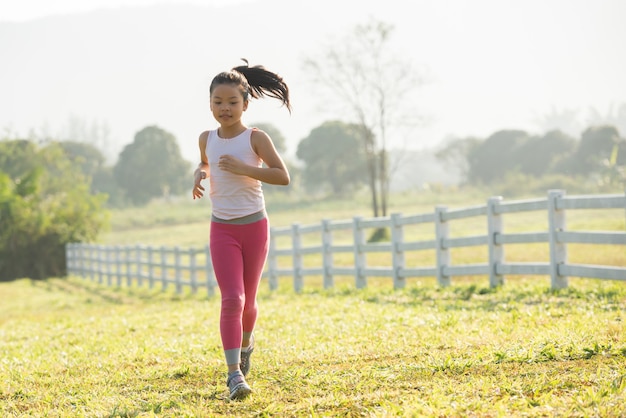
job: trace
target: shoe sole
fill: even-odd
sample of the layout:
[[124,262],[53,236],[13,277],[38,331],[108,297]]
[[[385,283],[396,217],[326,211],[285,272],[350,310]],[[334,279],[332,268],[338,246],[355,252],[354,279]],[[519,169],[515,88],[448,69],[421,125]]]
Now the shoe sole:
[[230,399],[233,400],[238,400],[246,398],[252,392],[251,388],[246,385],[242,384],[236,387],[230,395]]

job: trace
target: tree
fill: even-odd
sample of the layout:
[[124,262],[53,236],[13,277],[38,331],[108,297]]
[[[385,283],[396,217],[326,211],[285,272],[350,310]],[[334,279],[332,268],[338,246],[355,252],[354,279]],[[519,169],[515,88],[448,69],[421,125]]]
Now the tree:
[[338,121],[331,121],[324,123],[310,132],[309,136],[300,141],[297,149],[296,156],[305,163],[302,175],[303,186],[310,192],[318,192],[329,188],[334,195],[349,194],[359,186],[365,183],[361,174],[366,164],[365,152],[360,145],[361,141],[361,127],[355,124],[348,124]]
[[120,154],[118,161],[114,168],[114,176],[119,186],[124,189],[128,199],[134,204],[139,205],[145,204],[155,197],[171,195],[184,192],[188,187],[191,168],[191,163],[183,159],[175,137],[170,133],[156,126],[148,126],[140,131],[135,135],[134,142],[126,146]]
[[32,141],[23,139],[10,140],[0,141],[0,170],[6,173],[12,178],[17,179],[22,175],[40,165],[39,157],[36,144]]
[[558,130],[548,132],[542,136],[534,136],[529,138],[517,151],[517,158],[519,161],[519,168],[522,173],[537,177],[547,174],[554,170],[562,160],[574,152],[576,145],[576,140],[563,132]]
[[605,160],[609,160],[616,146],[619,147],[619,143],[622,141],[616,128],[612,126],[604,125],[602,126],[591,126],[584,131],[575,153],[572,157],[571,165],[576,168],[576,173],[582,175],[587,175],[592,173],[596,173],[602,169]]
[[74,164],[78,165],[81,171],[91,179],[100,169],[102,169],[105,163],[105,157],[99,149],[89,143],[72,141],[64,141],[59,143],[59,145],[64,151],[70,161]]
[[[0,153],[3,157],[0,167],[0,281],[23,277],[38,278],[65,275],[65,247],[66,243],[93,240],[106,222],[106,212],[101,208],[106,198],[102,195],[94,195],[89,192],[89,183],[78,167],[69,160],[58,142],[53,142],[40,149],[33,143],[26,141],[0,142]],[[20,151],[9,154],[7,150]]]
[[94,194],[106,193],[107,197],[107,204],[113,206],[118,206],[123,204],[123,192],[115,181],[113,174],[113,167],[105,165],[106,159],[102,152],[96,147],[90,143],[71,141],[63,141],[58,144],[64,151],[70,161],[81,169],[82,173],[90,179],[91,191]]
[[[355,124],[360,127],[360,140],[367,159],[368,180],[372,198],[372,207],[374,216],[386,215],[388,206],[389,182],[387,143],[390,128],[404,126],[411,123],[416,119],[410,98],[421,83],[410,64],[399,59],[394,53],[390,41],[394,26],[374,20],[366,24],[356,26],[352,33],[339,40],[333,38],[325,48],[325,52],[319,57],[305,59],[305,69],[311,73],[314,82],[330,95],[324,98],[325,104],[335,105],[341,114],[347,113]],[[413,113],[407,114],[407,109]]]
[[502,179],[504,175],[507,171],[520,170],[521,165],[517,155],[520,148],[529,140],[529,136],[525,131],[517,130],[503,130],[495,132],[484,141],[471,149],[468,155],[469,170],[468,173],[468,179],[470,183],[475,183],[489,184]]

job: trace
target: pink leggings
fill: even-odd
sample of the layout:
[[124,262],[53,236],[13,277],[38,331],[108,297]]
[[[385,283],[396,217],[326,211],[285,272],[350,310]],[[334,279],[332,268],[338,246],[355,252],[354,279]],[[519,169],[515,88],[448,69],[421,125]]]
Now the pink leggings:
[[212,221],[210,231],[210,249],[212,262],[221,295],[220,331],[224,351],[241,347],[243,332],[249,333],[253,331],[256,322],[258,309],[256,297],[262,273],[267,257],[269,246],[269,220],[265,218],[249,224],[228,224]]

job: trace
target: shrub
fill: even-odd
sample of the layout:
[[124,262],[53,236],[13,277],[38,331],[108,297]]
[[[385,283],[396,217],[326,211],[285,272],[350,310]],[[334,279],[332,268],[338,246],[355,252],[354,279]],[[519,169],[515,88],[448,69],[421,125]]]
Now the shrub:
[[13,170],[11,176],[2,169],[20,166],[19,161],[7,160],[0,169],[0,282],[25,277],[36,279],[65,275],[65,243],[94,240],[106,222],[107,213],[102,208],[105,199],[104,195],[92,195],[89,190],[89,181],[80,172],[80,168],[71,164],[57,144],[51,144],[40,150],[32,148],[34,155],[27,153],[14,158],[28,158],[37,163],[21,170]]

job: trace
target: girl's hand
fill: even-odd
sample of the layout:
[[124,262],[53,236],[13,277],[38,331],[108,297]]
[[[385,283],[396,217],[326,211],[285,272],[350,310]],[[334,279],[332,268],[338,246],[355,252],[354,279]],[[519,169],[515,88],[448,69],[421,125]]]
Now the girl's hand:
[[247,166],[244,162],[231,155],[226,154],[220,156],[218,163],[218,167],[222,170],[235,174],[241,175],[245,175]]
[[197,170],[194,174],[194,185],[192,193],[194,201],[197,197],[198,199],[203,197],[203,193],[206,189],[201,185],[201,181],[206,178],[206,171]]

